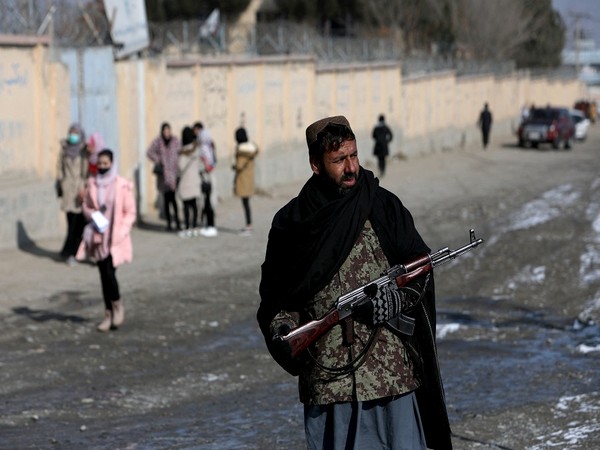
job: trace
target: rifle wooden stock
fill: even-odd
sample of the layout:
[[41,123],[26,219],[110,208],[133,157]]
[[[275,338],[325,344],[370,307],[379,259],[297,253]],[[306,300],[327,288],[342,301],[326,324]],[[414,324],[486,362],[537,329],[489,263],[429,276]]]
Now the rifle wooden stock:
[[286,342],[287,342],[290,347],[292,357],[296,357],[305,350],[309,346],[340,321],[338,309],[334,309],[327,314],[322,319],[311,321],[291,331],[286,335],[279,338]]

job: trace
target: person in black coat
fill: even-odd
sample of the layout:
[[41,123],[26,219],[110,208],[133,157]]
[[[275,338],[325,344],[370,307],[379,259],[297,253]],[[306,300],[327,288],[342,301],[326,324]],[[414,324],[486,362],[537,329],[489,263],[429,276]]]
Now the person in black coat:
[[389,154],[389,143],[392,141],[393,135],[390,129],[385,122],[385,118],[383,114],[379,116],[377,125],[374,128],[372,132],[372,136],[375,141],[373,154],[377,157],[380,177],[383,177],[385,173],[386,163],[386,159]]
[[489,136],[491,128],[492,122],[492,115],[489,109],[488,103],[484,103],[484,108],[481,112],[479,117],[478,124],[481,130],[482,134],[483,147],[486,148],[489,142]]

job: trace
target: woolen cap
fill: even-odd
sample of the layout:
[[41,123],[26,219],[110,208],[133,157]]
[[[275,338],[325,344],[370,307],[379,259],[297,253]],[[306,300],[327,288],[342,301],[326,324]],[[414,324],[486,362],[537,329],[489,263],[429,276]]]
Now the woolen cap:
[[340,115],[338,116],[334,116],[321,119],[313,123],[307,127],[306,132],[306,139],[309,149],[313,143],[317,141],[318,134],[324,130],[327,126],[332,125],[337,125],[346,127],[353,133],[349,123],[345,116]]

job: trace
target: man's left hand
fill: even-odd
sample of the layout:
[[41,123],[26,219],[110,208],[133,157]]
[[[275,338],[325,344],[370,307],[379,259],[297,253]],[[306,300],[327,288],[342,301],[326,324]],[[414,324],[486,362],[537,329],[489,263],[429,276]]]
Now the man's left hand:
[[395,284],[387,284],[379,288],[372,300],[373,306],[373,316],[372,321],[373,325],[378,325],[384,323],[393,318],[398,316],[402,309],[403,292],[399,290]]

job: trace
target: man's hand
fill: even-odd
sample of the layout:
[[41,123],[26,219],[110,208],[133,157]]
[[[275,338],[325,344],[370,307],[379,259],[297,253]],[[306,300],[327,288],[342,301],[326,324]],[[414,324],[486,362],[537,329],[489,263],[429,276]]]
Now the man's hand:
[[374,292],[367,292],[371,299],[362,305],[354,312],[357,319],[369,325],[375,326],[382,324],[399,315],[402,311],[402,306],[406,304],[405,293],[396,287],[394,284],[390,283],[378,288],[375,284],[368,287]]
[[401,287],[397,287],[396,283],[390,283],[380,287],[374,284],[368,285],[365,289],[366,295],[370,297],[370,300],[366,301],[356,309],[354,315],[356,319],[362,322],[373,326],[381,324],[400,315],[410,313],[421,300],[429,279],[429,274],[425,277],[413,280]]
[[274,330],[273,331],[271,343],[268,347],[270,352],[276,361],[289,373],[294,376],[298,375],[299,369],[298,361],[291,356],[291,348],[288,342],[280,338],[286,335],[291,331],[291,326],[287,323],[283,323]]
[[286,359],[291,359],[291,349],[289,343],[281,338],[286,335],[291,331],[291,326],[286,323],[282,323],[273,332],[271,345],[274,352],[276,352],[281,358]]
[[398,316],[402,310],[402,302],[404,294],[392,283],[380,287],[372,298],[371,301],[373,305],[372,320],[372,325],[378,325],[384,323],[393,318]]
[[281,323],[274,331],[273,336],[273,340],[276,340],[276,338],[286,336],[291,330],[291,325],[287,323]]

